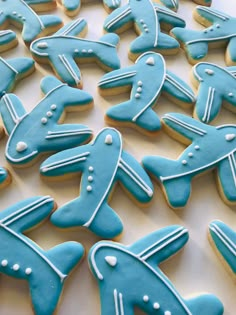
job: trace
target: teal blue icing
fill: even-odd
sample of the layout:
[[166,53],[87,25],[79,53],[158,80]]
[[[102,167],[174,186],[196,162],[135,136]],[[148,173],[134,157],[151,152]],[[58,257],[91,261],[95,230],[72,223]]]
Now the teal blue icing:
[[103,241],[97,243],[90,249],[88,257],[90,268],[99,285],[101,304],[101,315],[130,315],[134,314],[134,307],[137,307],[145,312],[145,314],[186,315],[223,315],[223,305],[214,295],[208,294],[201,295],[187,299],[182,298],[170,281],[160,269],[158,265],[176,253],[184,246],[188,239],[188,231],[182,227],[174,225],[163,228],[152,233],[146,236],[129,246],[125,246],[121,244],[113,242]]
[[18,58],[8,59],[6,60],[1,57],[0,58],[0,72],[4,77],[5,78],[0,81],[0,99],[6,92],[10,92],[20,78],[24,77],[24,74],[28,72],[32,69],[33,71],[34,65],[34,61],[30,58]]
[[143,162],[145,169],[154,175],[160,182],[165,191],[169,205],[174,208],[185,206],[190,196],[191,188],[191,180],[197,175],[211,169],[217,169],[218,178],[221,188],[223,199],[230,204],[235,204],[236,200],[236,184],[235,170],[236,148],[236,125],[210,126],[182,114],[171,113],[163,116],[163,122],[168,129],[185,139],[185,142],[192,142],[183,152],[177,160],[173,160],[158,156],[148,156],[144,157]]
[[200,17],[198,22],[204,24],[202,25],[207,25],[211,24],[211,26],[200,31],[186,29],[184,28],[175,28],[170,31],[178,41],[182,43],[188,58],[191,58],[191,62],[195,63],[206,57],[208,52],[209,44],[227,42],[227,53],[230,59],[230,63],[236,62],[236,37],[235,32],[236,22],[236,18],[232,17],[231,16],[217,10],[200,6],[197,5],[196,12]]
[[81,108],[93,102],[93,97],[86,92],[69,86],[64,84],[55,77],[47,76],[41,82],[41,89],[45,96],[31,112],[27,113],[24,108],[21,102],[15,94],[5,94],[0,101],[0,109],[4,125],[9,135],[5,153],[7,159],[10,163],[23,165],[32,161],[42,152],[57,151],[78,145],[83,143],[91,137],[92,131],[86,126],[79,124],[58,124],[59,121],[66,107],[70,107],[70,110],[77,110],[79,105]]
[[11,43],[12,42],[16,41],[16,36],[15,32],[14,32],[10,30],[2,30],[4,31],[0,31],[0,52],[4,51],[5,50],[5,46]]
[[[21,0],[5,0],[1,1],[1,5],[0,26],[5,24],[8,21],[13,23],[22,24],[22,35],[23,39],[26,43],[30,43],[32,41],[37,37],[49,27],[56,27],[61,25],[62,21],[59,17],[52,15],[44,15],[38,16],[30,7],[25,1]],[[38,1],[35,3],[37,4],[40,2]]]
[[0,184],[4,184],[4,183],[8,177],[8,173],[6,169],[2,167],[0,167]]
[[227,102],[230,106],[229,109],[235,110],[236,104],[236,67],[222,67],[215,64],[203,62],[197,64],[193,69],[193,73],[194,77],[198,82],[199,86],[198,91],[198,95],[195,110],[195,114],[197,118],[206,123],[211,122],[219,114],[223,101]]
[[62,0],[62,4],[65,8],[66,10],[74,12],[72,11],[75,11],[80,8],[81,2],[80,0]]
[[[114,89],[114,93],[117,91],[113,88],[131,86],[130,100],[108,109],[106,115],[113,120],[117,120],[121,122],[128,122],[148,131],[157,131],[162,127],[159,118],[152,108],[156,103],[162,91],[163,92],[180,102],[186,104],[192,104],[195,100],[194,94],[191,88],[182,80],[177,76],[167,70],[164,58],[159,54],[152,52],[147,52],[142,55],[136,60],[135,65],[117,70],[106,74],[99,81],[98,85],[101,90],[105,92],[110,89]],[[121,93],[119,89],[117,93]]]
[[[159,0],[161,3],[167,7],[172,10],[177,11],[179,7],[179,0]],[[193,0],[193,2],[203,5],[205,5],[210,6],[212,2],[212,0]]]
[[227,263],[234,274],[236,274],[236,232],[234,231],[228,226],[224,223],[220,221],[212,221],[209,226],[209,228],[210,236],[217,250],[221,255]]
[[171,28],[177,26],[182,27],[186,26],[184,20],[175,13],[163,6],[156,4],[149,0],[130,0],[129,3],[115,10],[105,19],[104,26],[104,30],[108,32],[119,32],[121,28],[127,29],[128,26],[133,26],[133,22],[138,31],[139,37],[132,42],[129,49],[132,54],[140,54],[149,50],[161,51],[165,54],[165,50],[175,50],[179,48],[179,45],[177,41],[168,35],[161,32],[159,26],[163,23]]
[[112,128],[105,128],[99,132],[95,139],[89,144],[68,150],[63,151],[50,157],[41,165],[40,169],[41,175],[51,177],[82,172],[80,191],[80,196],[59,208],[51,217],[52,223],[62,228],[74,226],[82,226],[86,227],[99,236],[106,238],[112,238],[120,234],[123,230],[123,226],[119,217],[108,204],[109,197],[116,183],[118,182],[122,183],[126,190],[141,203],[146,203],[151,200],[153,193],[153,186],[148,176],[139,163],[130,154],[123,150],[121,135],[118,131]]
[[77,62],[82,60],[91,62],[93,60],[97,60],[106,70],[112,70],[120,68],[120,62],[117,54],[116,47],[119,41],[118,35],[114,34],[107,34],[103,36],[97,41],[75,37],[79,34],[87,27],[87,22],[82,18],[77,20],[70,22],[53,35],[35,40],[31,45],[31,52],[39,62],[41,58],[45,63],[45,59],[52,66],[57,75],[65,82],[73,86],[81,86],[81,74]]
[[48,196],[38,196],[23,200],[4,210],[0,214],[1,225],[0,232],[1,242],[0,246],[1,250],[0,268],[0,272],[14,278],[27,280],[29,284],[30,293],[35,314],[40,315],[52,315],[56,307],[62,291],[64,281],[67,276],[83,256],[84,250],[81,244],[74,242],[67,242],[56,246],[46,251],[41,248],[34,242],[22,233],[38,224],[47,217],[54,208],[54,202],[52,198]]

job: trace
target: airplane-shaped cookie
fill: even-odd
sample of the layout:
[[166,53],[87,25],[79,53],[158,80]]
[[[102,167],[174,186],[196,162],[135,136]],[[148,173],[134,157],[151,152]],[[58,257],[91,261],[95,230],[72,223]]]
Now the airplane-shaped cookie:
[[223,102],[227,103],[227,107],[236,113],[236,66],[228,67],[222,67],[218,65],[206,62],[202,62],[194,66],[192,70],[193,76],[193,83],[198,89],[198,95],[196,105],[195,104],[194,116],[205,123],[211,122],[217,116],[220,111]]
[[[11,181],[11,177],[8,171],[4,168],[0,166],[0,189],[1,189],[7,186]],[[0,140],[4,135],[4,130],[0,125]]]
[[[0,12],[0,26],[5,28],[8,24],[12,23],[14,25],[18,25],[22,27],[22,37],[25,43],[29,44],[36,38],[43,34],[45,35],[54,32],[60,28],[62,24],[62,20],[58,17],[53,15],[44,15],[38,16],[32,8],[28,5],[26,1],[22,0],[5,0],[1,1]],[[31,1],[29,2],[36,4],[40,3],[40,0]]]
[[[156,2],[160,2],[163,6],[164,5],[170,9],[176,11],[178,10],[179,6],[179,0],[160,0]],[[191,0],[194,2],[201,5],[210,6],[212,2],[212,0]]]
[[210,8],[199,6],[198,5],[194,12],[194,16],[195,20],[207,28],[200,30],[191,30],[183,28],[178,27],[171,30],[171,34],[180,42],[182,48],[184,49],[188,59],[191,64],[194,64],[204,59],[208,52],[208,48],[212,46],[215,47],[225,47],[225,44],[227,44],[226,55],[226,65],[232,65],[236,64],[236,37],[235,33],[236,21],[236,17],[233,17],[223,12]]
[[31,45],[30,49],[33,55],[34,59],[40,63],[46,63],[50,64],[58,77],[68,84],[74,86],[82,87],[81,74],[77,63],[78,61],[87,62],[96,61],[105,71],[109,71],[120,68],[120,62],[117,55],[116,46],[120,40],[117,34],[107,34],[103,36],[97,41],[75,37],[79,35],[82,36],[86,30],[87,26],[87,22],[82,18],[77,19],[77,20],[70,22],[53,35],[35,40]]
[[84,143],[90,139],[92,132],[88,127],[80,124],[58,124],[63,113],[68,106],[70,110],[77,110],[79,105],[81,110],[93,102],[93,97],[84,91],[70,87],[54,77],[48,76],[41,81],[41,89],[45,96],[30,113],[26,112],[21,102],[15,94],[5,94],[0,101],[0,109],[3,122],[9,136],[5,153],[7,160],[14,165],[20,165],[22,166],[31,162],[41,153],[52,151],[58,151]]
[[18,43],[15,32],[14,32],[10,30],[2,30],[4,31],[0,31],[0,53],[10,49],[16,46]]
[[1,75],[0,84],[0,99],[6,92],[10,92],[18,81],[31,74],[34,70],[34,61],[30,58],[19,58],[7,59],[7,60],[0,57],[0,71]]
[[164,191],[168,202],[171,207],[176,208],[185,206],[190,196],[191,188],[191,181],[193,177],[211,169],[217,169],[217,173],[219,190],[223,200],[228,204],[236,204],[236,125],[210,126],[182,114],[172,113],[163,116],[162,120],[167,132],[178,140],[189,145],[180,156],[177,160],[173,160],[158,156],[148,156],[143,159],[143,164],[146,170],[153,174],[160,182]]
[[160,25],[169,29],[176,26],[183,27],[185,26],[185,21],[172,11],[165,7],[157,4],[149,0],[143,0],[139,1],[135,0],[130,0],[129,3],[115,10],[105,19],[104,26],[104,30],[108,32],[120,32],[134,25],[137,30],[139,37],[130,44],[129,52],[129,56],[133,61],[141,54],[150,50],[158,51],[164,54],[171,54],[178,52],[179,48],[179,43],[168,35],[161,32],[160,29]]
[[209,228],[209,236],[210,242],[216,250],[220,258],[224,260],[224,263],[226,263],[229,270],[233,275],[234,280],[236,281],[236,232],[231,229],[231,228],[221,221],[215,220],[210,223]]
[[8,208],[0,212],[0,234],[1,238],[0,247],[0,272],[9,276],[19,279],[23,279],[28,281],[29,285],[33,308],[36,314],[53,315],[62,291],[65,279],[78,262],[83,258],[84,250],[81,244],[74,242],[67,242],[56,246],[46,251],[41,248],[33,241],[22,233],[37,225],[48,216],[54,208],[54,202],[52,198],[48,196],[38,196],[23,200]]
[[203,294],[186,299],[182,298],[168,278],[161,270],[158,265],[179,251],[184,246],[188,239],[188,231],[183,227],[174,225],[163,228],[152,233],[142,238],[131,245],[127,246],[118,243],[105,241],[98,242],[90,249],[89,256],[89,262],[90,268],[99,285],[101,302],[101,315],[134,315],[134,306],[148,314],[153,315],[157,314],[164,315],[223,315],[223,305],[213,294]]
[[191,88],[182,80],[171,72],[166,69],[166,64],[164,58],[159,54],[152,52],[148,52],[143,54],[136,60],[135,65],[110,72],[104,75],[101,79],[98,84],[100,92],[105,95],[111,91],[114,96],[117,87],[120,94],[122,88],[126,93],[128,85],[132,87],[129,101],[124,102],[109,109],[106,114],[109,122],[118,121],[118,124],[122,123],[129,124],[147,131],[152,132],[160,130],[161,126],[160,120],[157,114],[152,108],[156,103],[162,91],[168,96],[169,94],[173,102],[176,98],[177,104],[191,105],[195,100],[194,94]]
[[61,152],[52,156],[42,163],[40,170],[42,176],[58,176],[62,175],[82,172],[80,196],[59,208],[51,217],[51,222],[57,226],[63,228],[74,226],[82,226],[86,227],[99,236],[106,238],[112,238],[120,234],[123,230],[123,226],[119,217],[108,204],[109,197],[116,182],[120,182],[131,195],[138,200],[140,204],[145,204],[151,200],[153,193],[153,186],[148,176],[139,163],[130,154],[123,150],[121,134],[116,130],[112,128],[104,128],[98,134],[94,140],[89,144]]

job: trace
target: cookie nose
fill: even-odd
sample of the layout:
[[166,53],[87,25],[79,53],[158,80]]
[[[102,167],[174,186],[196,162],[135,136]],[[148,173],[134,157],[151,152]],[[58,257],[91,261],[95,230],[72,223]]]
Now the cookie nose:
[[24,142],[21,141],[17,143],[16,147],[16,151],[18,152],[22,152],[26,150],[27,148],[27,144]]
[[45,42],[39,42],[38,44],[37,42],[37,47],[43,49],[44,49],[48,48],[48,44]]
[[105,143],[109,145],[113,143],[112,142],[113,140],[111,135],[109,134],[108,134],[105,139]]

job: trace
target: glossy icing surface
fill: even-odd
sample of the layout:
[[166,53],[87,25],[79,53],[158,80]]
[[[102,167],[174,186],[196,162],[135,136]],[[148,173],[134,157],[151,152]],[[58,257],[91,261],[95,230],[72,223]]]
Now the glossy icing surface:
[[107,238],[112,238],[120,234],[123,229],[123,225],[119,217],[108,204],[109,197],[116,182],[121,182],[125,188],[131,195],[141,203],[146,203],[151,200],[153,193],[153,186],[148,176],[139,163],[130,154],[123,150],[121,135],[118,131],[112,128],[106,128],[101,130],[92,143],[86,145],[61,152],[50,157],[41,165],[40,170],[42,176],[56,176],[82,172],[80,196],[59,208],[51,217],[51,222],[57,226],[64,228],[75,226],[82,226],[86,227],[99,236]]
[[2,30],[4,31],[0,31],[0,52],[4,51],[5,50],[7,49],[5,47],[15,41],[16,41],[16,36],[15,32],[14,32],[10,30]]
[[236,198],[236,125],[210,126],[182,114],[171,113],[163,116],[163,122],[170,132],[174,132],[186,140],[191,143],[183,152],[177,160],[173,160],[158,156],[147,156],[143,158],[143,166],[159,180],[165,192],[169,205],[174,208],[184,207],[189,199],[191,191],[191,181],[194,176],[211,169],[217,169],[217,174],[220,187],[220,191],[224,201],[230,204],[235,204]]
[[45,96],[30,113],[26,112],[21,102],[15,94],[5,94],[0,101],[0,109],[4,125],[9,135],[5,153],[7,160],[14,165],[23,165],[29,163],[41,153],[51,151],[57,151],[78,145],[83,143],[91,137],[92,131],[86,126],[79,124],[57,124],[67,106],[76,110],[76,106],[82,106],[87,105],[93,101],[92,96],[84,91],[73,88],[63,83],[54,77],[48,76],[41,81],[41,89]]
[[125,246],[119,243],[102,241],[97,243],[90,249],[89,256],[89,263],[91,270],[99,285],[101,304],[101,314],[106,315],[123,315],[134,314],[134,305],[148,314],[181,315],[199,315],[199,313],[210,315],[218,315],[223,314],[223,306],[219,300],[213,295],[207,294],[197,296],[188,300],[181,297],[171,282],[160,269],[158,265],[165,260],[177,252],[184,246],[188,239],[188,232],[185,228],[175,225],[160,229],[146,236],[129,246]]
[[147,52],[142,55],[136,60],[135,65],[110,72],[102,77],[98,84],[99,88],[103,91],[119,87],[131,86],[130,100],[110,108],[106,113],[107,116],[113,120],[132,123],[148,131],[157,131],[162,127],[159,118],[152,108],[156,103],[162,91],[163,92],[184,103],[191,104],[195,101],[194,93],[190,87],[182,80],[171,72],[167,70],[164,58],[159,54],[152,52]]
[[[167,7],[172,10],[177,11],[179,7],[179,0],[159,0],[159,2]],[[192,0],[193,2],[203,5],[210,6],[212,2],[212,0]]]

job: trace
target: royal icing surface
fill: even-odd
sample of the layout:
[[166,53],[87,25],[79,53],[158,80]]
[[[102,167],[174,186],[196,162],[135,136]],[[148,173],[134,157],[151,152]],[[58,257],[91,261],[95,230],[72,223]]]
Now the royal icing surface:
[[0,71],[2,78],[0,81],[0,99],[6,92],[10,92],[17,82],[17,81],[25,76],[30,72],[34,70],[34,62],[32,59],[28,58],[20,58],[8,59],[6,60],[1,57],[0,58]]
[[[179,7],[179,0],[159,0],[159,2],[167,7],[172,10],[177,11]],[[194,2],[198,4],[209,6],[211,5],[212,1],[213,0],[191,0]]]
[[17,43],[16,35],[15,32],[14,32],[10,30],[2,30],[4,31],[0,31],[0,52],[2,52],[9,49],[10,48],[14,47]]
[[106,115],[113,120],[132,123],[148,131],[158,131],[161,127],[160,119],[152,108],[156,103],[159,96],[163,92],[181,102],[191,104],[195,101],[194,93],[190,87],[182,80],[171,72],[167,70],[164,58],[159,54],[151,52],[147,52],[142,55],[136,60],[135,65],[117,70],[106,74],[102,77],[98,84],[99,88],[103,91],[119,87],[132,86],[130,97],[130,100],[115,106],[111,108],[107,111]]
[[[1,0],[0,11],[0,26],[2,25],[4,26],[10,24],[8,23],[12,23],[15,25],[22,25],[22,35],[23,39],[26,43],[30,43],[32,41],[42,33],[50,32],[46,29],[52,27],[57,29],[62,25],[62,21],[59,17],[52,15],[44,15],[38,16],[32,8],[27,3],[27,1],[21,0]],[[37,5],[41,1],[28,1],[28,3]]]
[[9,276],[19,279],[27,280],[29,284],[31,298],[35,314],[40,315],[52,315],[56,307],[62,291],[64,280],[74,267],[81,259],[84,253],[84,250],[81,244],[74,242],[67,242],[56,246],[46,251],[41,248],[34,242],[22,233],[38,224],[48,216],[54,207],[54,202],[52,198],[48,196],[39,196],[26,199],[0,212],[1,257],[0,262],[0,272]]
[[112,128],[104,128],[90,144],[64,151],[54,155],[47,159],[40,167],[40,171],[43,176],[56,176],[74,173],[82,172],[80,196],[61,207],[51,216],[51,222],[57,226],[63,228],[75,226],[82,226],[86,227],[99,236],[107,238],[112,238],[122,233],[123,227],[121,220],[111,207],[107,204],[111,192],[116,182],[121,182],[126,189],[134,197],[141,203],[146,203],[151,200],[153,193],[153,186],[148,176],[139,163],[130,154],[123,150],[121,135],[118,131]]
[[215,247],[219,253],[224,259],[234,274],[235,276],[236,274],[236,232],[234,231],[228,226],[224,223],[220,221],[212,221],[209,226],[209,230],[211,239],[214,243]]
[[195,11],[195,17],[197,21],[205,26],[209,26],[210,23],[211,26],[203,30],[199,31],[180,28],[175,28],[171,30],[171,32],[177,40],[181,42],[189,60],[191,63],[195,63],[205,58],[208,52],[209,45],[220,43],[225,44],[223,43],[227,42],[227,54],[231,60],[230,64],[236,63],[236,34],[235,30],[236,24],[236,18],[230,16],[224,13],[214,9],[198,6]]
[[190,196],[191,190],[191,181],[194,176],[211,169],[217,169],[218,180],[220,187],[220,192],[225,202],[232,204],[236,204],[236,125],[224,125],[216,127],[207,125],[187,116],[180,114],[171,113],[164,115],[163,122],[166,127],[186,140],[186,142],[192,142],[184,151],[177,160],[173,160],[157,156],[148,156],[143,159],[143,166],[156,177],[160,182],[165,192],[168,202],[171,207],[176,208],[185,206]]
[[75,37],[86,29],[88,23],[82,18],[69,23],[53,35],[36,40],[31,45],[31,52],[38,62],[46,59],[53,68],[56,74],[65,82],[73,86],[81,86],[81,74],[77,64],[78,61],[87,62],[95,61],[108,70],[118,69],[120,66],[120,62],[117,55],[116,46],[119,41],[119,37],[115,34],[107,34],[103,36],[97,41]]
[[29,163],[41,153],[51,151],[57,151],[78,145],[83,143],[91,137],[92,131],[86,126],[79,124],[57,124],[67,106],[76,110],[76,106],[83,106],[93,102],[93,97],[84,91],[70,87],[52,76],[47,76],[41,82],[41,89],[45,96],[30,113],[26,112],[20,100],[13,94],[5,94],[0,101],[0,109],[4,125],[9,135],[5,153],[8,161],[15,165],[23,165]]
[[174,39],[160,31],[160,24],[163,23],[172,27],[178,26],[181,27],[185,27],[185,21],[173,12],[165,7],[152,2],[151,0],[130,0],[129,3],[115,10],[105,19],[104,26],[105,31],[110,32],[118,32],[121,30],[126,29],[134,24],[138,31],[139,37],[130,44],[130,53],[139,55],[150,50],[160,51],[165,54],[165,49],[168,53],[179,48],[178,42]]
[[129,246],[125,246],[121,244],[113,242],[103,241],[97,243],[90,249],[89,256],[89,263],[92,272],[99,284],[101,303],[101,315],[129,315],[134,314],[134,307],[141,309],[147,314],[180,315],[199,315],[200,313],[208,315],[219,315],[223,314],[223,305],[214,295],[206,294],[197,296],[187,300],[182,298],[170,281],[159,268],[159,264],[177,252],[184,246],[188,239],[188,232],[185,228],[175,225],[160,229],[146,236]]

